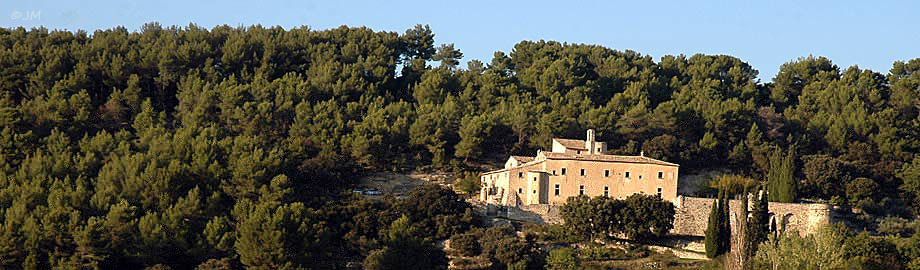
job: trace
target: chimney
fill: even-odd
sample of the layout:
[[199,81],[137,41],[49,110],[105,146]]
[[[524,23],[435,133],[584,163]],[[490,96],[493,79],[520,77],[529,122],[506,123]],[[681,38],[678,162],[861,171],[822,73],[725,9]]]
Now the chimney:
[[587,131],[585,143],[585,147],[588,151],[588,154],[596,154],[597,150],[595,148],[595,134],[593,129],[588,129]]

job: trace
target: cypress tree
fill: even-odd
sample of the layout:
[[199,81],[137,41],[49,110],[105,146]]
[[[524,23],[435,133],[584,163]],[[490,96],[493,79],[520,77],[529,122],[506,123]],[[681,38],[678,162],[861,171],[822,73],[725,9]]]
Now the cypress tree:
[[728,204],[727,195],[723,192],[721,192],[718,199],[713,204],[710,214],[709,220],[705,234],[705,244],[707,257],[712,258],[716,257],[728,251],[730,247],[730,226],[728,218],[729,207]]
[[749,223],[747,230],[747,240],[752,244],[753,252],[756,252],[757,245],[767,240],[769,228],[769,221],[768,202],[766,194],[762,194],[766,191],[761,187],[755,195],[755,201],[751,211],[751,216],[748,223]]
[[750,260],[754,254],[750,252],[751,248],[751,243],[747,241],[750,226],[748,216],[749,216],[749,212],[748,208],[749,204],[749,190],[745,189],[743,193],[741,207],[741,215],[740,215],[743,219],[739,225],[740,242],[741,246],[740,251],[741,249],[740,257],[741,255],[740,265],[741,263],[741,269],[749,269]]
[[707,228],[705,232],[705,245],[706,257],[713,258],[719,255],[719,248],[720,238],[722,234],[721,231],[721,215],[719,199],[713,202],[709,217]]
[[771,157],[770,164],[770,170],[768,176],[769,197],[770,201],[783,202],[795,202],[797,195],[796,182],[794,176],[794,166],[795,154],[792,149],[784,156],[781,150],[776,150]]
[[783,161],[783,179],[785,183],[786,190],[783,199],[787,202],[793,202],[797,200],[798,192],[797,182],[794,175],[795,169],[795,164],[796,154],[794,149],[791,147]]
[[720,223],[721,228],[720,231],[721,235],[719,238],[720,242],[719,243],[720,250],[719,254],[729,253],[730,249],[731,229],[729,215],[730,211],[730,207],[729,198],[727,192],[723,192],[720,201],[720,214],[721,212]]

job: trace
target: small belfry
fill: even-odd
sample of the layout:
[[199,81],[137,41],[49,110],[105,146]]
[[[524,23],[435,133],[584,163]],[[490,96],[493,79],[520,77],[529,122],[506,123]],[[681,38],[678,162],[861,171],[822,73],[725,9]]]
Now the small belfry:
[[614,198],[624,198],[637,193],[655,195],[672,202],[677,198],[678,176],[679,165],[646,157],[642,153],[638,156],[607,155],[607,142],[597,142],[594,129],[588,129],[584,140],[573,139],[553,138],[551,152],[538,150],[535,156],[510,156],[502,169],[486,172],[481,175],[482,189],[479,199],[487,203],[508,206],[543,204],[564,204],[567,198],[580,195],[595,196],[606,196]]

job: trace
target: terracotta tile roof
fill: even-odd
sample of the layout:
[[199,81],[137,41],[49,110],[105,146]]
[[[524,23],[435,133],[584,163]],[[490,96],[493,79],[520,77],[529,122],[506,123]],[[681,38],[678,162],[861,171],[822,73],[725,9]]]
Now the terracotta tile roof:
[[573,149],[586,150],[585,145],[586,145],[584,140],[570,139],[554,138],[553,140],[557,141],[565,147],[571,149]]
[[524,163],[532,161],[536,158],[535,157],[521,156],[512,156],[510,157],[521,163]]
[[616,155],[594,154],[571,154],[551,152],[541,152],[548,159],[572,159],[579,160],[602,161],[617,162],[650,164],[670,166],[680,166],[677,164],[671,163],[663,161],[642,156],[626,156]]

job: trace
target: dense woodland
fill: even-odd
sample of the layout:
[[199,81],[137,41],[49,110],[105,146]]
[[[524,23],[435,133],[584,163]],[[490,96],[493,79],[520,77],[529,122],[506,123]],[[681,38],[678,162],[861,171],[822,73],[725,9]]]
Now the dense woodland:
[[421,167],[474,172],[479,164],[493,164],[510,153],[530,155],[549,146],[551,137],[580,138],[588,127],[617,154],[644,154],[682,165],[682,173],[706,169],[724,169],[770,185],[779,201],[816,200],[862,209],[875,216],[914,217],[920,204],[920,59],[895,62],[889,72],[841,67],[822,57],[806,57],[784,64],[768,83],[745,61],[728,55],[665,56],[658,59],[632,51],[619,51],[599,46],[545,41],[521,41],[507,53],[498,51],[488,63],[472,59],[461,66],[462,52],[451,44],[435,45],[433,32],[424,25],[400,33],[344,27],[326,30],[253,27],[164,27],[153,22],[134,32],[121,28],[88,32],[50,31],[46,29],[0,29],[0,268],[105,268],[215,269],[243,267],[261,269],[342,267],[344,258],[394,258],[477,226],[475,215],[453,190],[425,188],[402,199],[366,200],[347,192],[361,172],[413,170]]

